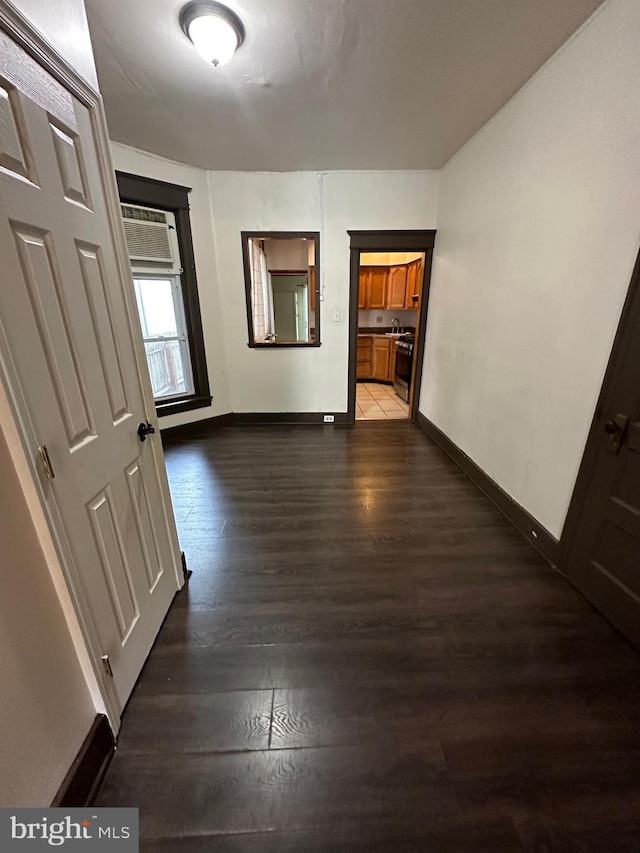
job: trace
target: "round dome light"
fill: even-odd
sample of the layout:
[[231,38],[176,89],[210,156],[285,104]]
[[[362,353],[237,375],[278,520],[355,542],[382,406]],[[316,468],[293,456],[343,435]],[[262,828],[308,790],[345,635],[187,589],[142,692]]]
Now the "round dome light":
[[244,39],[244,29],[241,21],[232,11],[220,4],[213,2],[193,2],[184,7],[180,15],[180,23],[183,30],[192,42],[196,49],[205,60],[215,66],[222,65],[230,60]]

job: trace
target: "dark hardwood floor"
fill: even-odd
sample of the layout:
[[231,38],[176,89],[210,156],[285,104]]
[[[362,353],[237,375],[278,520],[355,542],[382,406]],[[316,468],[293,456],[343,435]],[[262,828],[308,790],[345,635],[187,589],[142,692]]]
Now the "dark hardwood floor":
[[171,609],[125,713],[118,749],[96,803],[101,806],[139,806],[143,850],[152,853],[457,853],[519,851],[619,853],[640,850],[640,655],[581,595],[544,562],[454,464],[412,423],[396,422],[360,422],[352,429],[281,427],[227,428],[166,446],[166,455],[181,542],[194,575]]

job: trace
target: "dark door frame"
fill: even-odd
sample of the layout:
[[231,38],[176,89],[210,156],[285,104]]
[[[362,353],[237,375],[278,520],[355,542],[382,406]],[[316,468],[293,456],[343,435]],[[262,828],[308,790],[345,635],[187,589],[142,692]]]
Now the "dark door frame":
[[418,408],[421,384],[432,262],[436,230],[393,230],[359,231],[349,230],[350,240],[350,270],[348,400],[347,423],[353,425],[355,420],[357,372],[357,345],[360,252],[423,252],[425,257],[423,271],[422,293],[414,352],[415,369],[414,376],[414,386],[410,419],[415,422]]
[[615,406],[615,399],[620,371],[624,364],[629,335],[640,325],[640,251],[635,264],[598,399],[562,533],[560,543],[559,570],[566,575],[572,550],[578,531],[583,510],[588,499],[594,470],[604,437],[603,432],[603,420],[609,417]]

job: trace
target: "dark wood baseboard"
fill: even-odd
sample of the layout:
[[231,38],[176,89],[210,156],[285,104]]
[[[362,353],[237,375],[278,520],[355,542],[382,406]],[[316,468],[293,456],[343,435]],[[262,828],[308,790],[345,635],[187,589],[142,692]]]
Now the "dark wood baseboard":
[[206,436],[212,431],[221,427],[275,424],[286,424],[336,426],[343,426],[348,424],[348,416],[346,412],[334,413],[334,423],[325,424],[324,420],[325,412],[287,412],[285,413],[230,413],[164,429],[161,433],[163,443],[192,438]]
[[518,530],[540,553],[552,566],[557,567],[559,559],[559,541],[508,494],[434,424],[420,412],[417,412],[416,423],[429,437],[433,439]]
[[82,746],[53,801],[52,806],[69,808],[87,806],[92,804],[115,751],[115,741],[106,716],[100,713],[96,718]]
[[328,426],[345,425],[348,417],[346,412],[336,413],[326,413],[334,415],[334,423],[324,423],[325,412],[287,412],[285,413],[233,413],[233,425],[240,425],[283,424],[318,425]]
[[184,439],[207,435],[214,429],[222,427],[233,425],[233,416],[231,412],[221,415],[167,428],[161,428],[161,436],[163,443],[177,439]]

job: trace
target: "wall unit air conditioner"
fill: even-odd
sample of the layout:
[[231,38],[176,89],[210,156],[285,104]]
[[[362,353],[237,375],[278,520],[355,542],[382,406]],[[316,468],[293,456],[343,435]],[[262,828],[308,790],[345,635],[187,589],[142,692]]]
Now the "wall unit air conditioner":
[[174,252],[175,241],[174,237],[175,231],[173,216],[170,212],[128,204],[121,204],[121,210],[129,258],[133,265],[140,265],[157,264],[174,266],[179,265],[179,261]]

